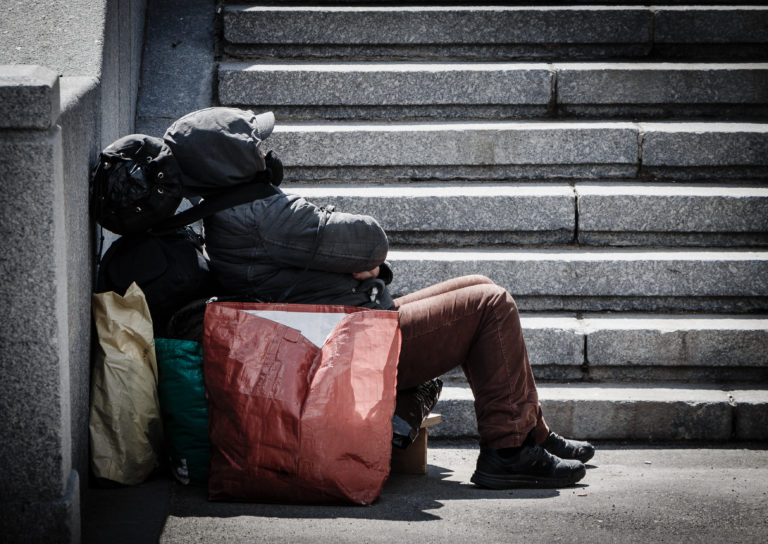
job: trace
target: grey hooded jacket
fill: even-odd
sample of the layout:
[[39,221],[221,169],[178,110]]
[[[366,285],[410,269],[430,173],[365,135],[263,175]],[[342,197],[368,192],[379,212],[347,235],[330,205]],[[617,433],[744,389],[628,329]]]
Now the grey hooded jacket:
[[[280,192],[275,195],[217,213],[205,219],[205,240],[215,276],[228,292],[257,297],[265,301],[319,304],[341,304],[391,310],[394,306],[382,279],[355,280],[351,273],[371,270],[383,264],[388,250],[388,240],[381,226],[371,217],[337,212],[318,207],[298,196]],[[383,266],[385,280],[391,279],[389,268]]]

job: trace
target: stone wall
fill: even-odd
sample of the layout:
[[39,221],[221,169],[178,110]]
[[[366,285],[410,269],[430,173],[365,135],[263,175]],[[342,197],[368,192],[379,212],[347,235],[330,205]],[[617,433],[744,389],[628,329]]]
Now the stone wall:
[[88,211],[88,176],[100,149],[120,135],[133,132],[146,0],[74,0],[66,2],[18,1],[5,6],[0,28],[0,213],[0,302],[3,308],[0,330],[0,473],[0,531],[5,542],[80,541],[80,491],[88,482],[88,402],[91,342],[90,295],[92,290],[94,243]]

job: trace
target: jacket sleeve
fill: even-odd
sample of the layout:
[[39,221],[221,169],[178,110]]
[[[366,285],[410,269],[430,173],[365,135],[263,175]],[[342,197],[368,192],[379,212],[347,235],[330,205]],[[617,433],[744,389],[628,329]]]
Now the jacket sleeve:
[[[284,265],[303,268],[308,266],[312,269],[343,273],[350,273],[370,270],[384,263],[388,250],[388,241],[385,233],[376,220],[369,216],[327,211],[295,195],[281,195],[285,198],[274,198],[265,209],[259,228],[265,251],[277,262]],[[324,220],[324,226],[318,230]]]

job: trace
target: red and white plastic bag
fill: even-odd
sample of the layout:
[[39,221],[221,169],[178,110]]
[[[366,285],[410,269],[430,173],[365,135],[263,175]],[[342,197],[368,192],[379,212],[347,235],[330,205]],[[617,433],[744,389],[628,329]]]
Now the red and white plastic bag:
[[368,505],[377,499],[389,473],[397,364],[401,342],[397,312],[344,306],[213,302],[206,307],[204,342],[204,372],[210,412],[209,434],[212,448],[208,484],[210,499],[316,503],[349,502]]

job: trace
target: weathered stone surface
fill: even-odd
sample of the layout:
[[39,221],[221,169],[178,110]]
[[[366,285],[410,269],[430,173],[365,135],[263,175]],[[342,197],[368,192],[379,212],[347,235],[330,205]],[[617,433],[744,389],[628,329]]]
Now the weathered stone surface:
[[[615,384],[589,385],[540,384],[538,388],[543,411],[550,427],[563,435],[592,439],[615,440],[727,440],[731,437],[733,410],[728,393],[715,387],[696,387],[681,385],[619,385]],[[442,423],[429,431],[434,438],[477,437],[472,394],[468,386],[449,386],[444,388],[435,410],[443,416]],[[763,430],[762,437],[768,436]]]
[[602,384],[598,386],[587,385],[539,386],[542,408],[549,425],[566,436],[575,436],[597,439],[622,439],[651,441],[674,440],[727,440],[731,438],[733,410],[727,393],[715,387],[676,385],[630,385]]
[[[522,313],[521,322],[531,364],[537,379],[561,381],[582,380],[586,378],[606,381],[714,383],[764,381],[768,376],[768,320],[763,316],[735,316],[692,314],[685,315],[653,314],[623,314],[607,316],[587,314],[583,316]],[[452,383],[467,383],[462,372],[457,370],[444,376]]]
[[581,367],[585,361],[585,353],[584,332],[580,322],[576,317],[568,316],[523,314],[520,319],[531,365],[535,367],[549,365]]
[[52,126],[59,114],[60,91],[59,79],[56,73],[44,67],[31,65],[0,65],[0,128],[37,129],[43,129]]
[[383,106],[407,108],[420,105],[501,105],[522,104],[528,106],[540,106],[542,114],[550,100],[553,74],[545,64],[469,64],[407,63],[324,64],[222,63],[219,68],[219,98],[222,104],[272,106],[309,105],[314,107],[331,106]]
[[[749,187],[734,185],[645,184],[585,183],[576,185],[578,200],[579,228],[578,238],[581,243],[604,243],[607,238],[616,243],[634,244],[639,245],[654,239],[644,235],[650,234],[667,244],[726,245],[733,243],[755,243],[763,239],[768,231],[768,189],[761,187]],[[742,238],[734,237],[733,233],[743,234]],[[610,239],[603,235],[614,235]]]
[[654,23],[654,43],[691,44],[713,43],[756,43],[765,44],[768,40],[768,34],[765,29],[768,24],[768,8],[764,6],[735,6],[697,7],[686,6],[682,7],[660,7],[655,10]]
[[515,296],[604,297],[767,297],[768,285],[763,279],[768,276],[768,251],[628,250],[540,250],[512,249],[507,250],[393,250],[389,256],[395,272],[393,292],[409,292],[455,276],[478,273],[487,275],[506,288]]
[[69,476],[65,490],[61,496],[56,496],[50,500],[20,500],[3,502],[4,514],[0,519],[0,529],[3,535],[3,541],[8,543],[55,542],[76,544],[82,542],[81,538],[80,489],[81,483],[77,471],[72,470]]
[[90,77],[62,77],[61,81],[62,111],[59,121],[62,131],[62,154],[66,159],[63,166],[64,189],[63,194],[64,221],[66,234],[66,279],[68,347],[70,367],[69,372],[69,389],[72,444],[72,467],[78,472],[82,484],[89,470],[89,451],[88,432],[91,344],[91,293],[93,289],[94,250],[92,225],[89,210],[89,193],[91,168],[94,163],[99,145],[99,81]]
[[730,104],[763,104],[768,101],[768,64],[717,64],[663,63],[657,64],[631,63],[592,64],[558,63],[553,66],[557,71],[557,102],[559,106],[578,105],[611,105],[622,104],[633,105],[716,104],[720,106]]
[[0,133],[0,179],[13,181],[12,186],[0,194],[0,275],[0,300],[4,313],[0,325],[0,374],[4,377],[0,384],[0,435],[4,437],[0,449],[0,466],[14,468],[4,471],[0,488],[0,503],[22,499],[44,501],[62,496],[71,467],[71,439],[69,415],[69,370],[66,295],[66,241],[64,235],[63,180],[60,163],[62,157],[60,129],[48,131],[28,131],[24,133]]
[[[42,0],[27,0],[23,2],[4,2],[2,16],[0,20],[0,64],[32,64],[45,66],[53,70],[57,75],[70,76],[99,76],[102,69],[102,53],[105,43],[105,19],[107,10],[111,8],[104,0],[72,0],[65,3]],[[123,0],[122,4],[138,4],[141,0]],[[125,23],[128,18],[126,10],[120,22]]]
[[388,233],[408,231],[418,233],[445,232],[499,232],[514,231],[537,232],[563,232],[572,237],[575,227],[574,203],[575,199],[573,188],[566,184],[489,184],[356,186],[346,187],[330,186],[286,187],[285,192],[296,193],[317,204],[332,204],[340,211],[374,216]]
[[768,171],[768,124],[752,123],[679,123],[640,123],[642,138],[642,159],[643,170],[651,174],[663,174],[665,169],[673,173],[679,173],[687,169],[696,175],[710,173],[724,177],[743,176],[747,177],[762,176]]
[[746,389],[729,391],[735,406],[736,417],[735,420],[735,433],[737,439],[744,440],[765,440],[768,435],[768,427],[765,425],[768,420],[768,390],[764,389]]
[[606,117],[641,116],[647,118],[677,116],[753,118],[768,116],[768,64],[614,63],[553,63],[439,63],[417,62],[320,63],[226,62],[219,65],[218,96],[221,104],[274,110],[281,119],[368,119],[461,118],[490,119],[541,118],[549,115]]
[[301,7],[290,8],[229,6],[224,10],[224,34],[227,41],[238,43],[310,44],[438,44],[465,43],[469,44],[562,43],[647,43],[650,36],[651,12],[646,9],[636,8],[620,9],[604,8],[599,10],[576,7],[441,7],[329,7],[323,8]]
[[768,367],[768,319],[749,316],[651,316],[623,315],[606,318],[588,317],[582,321],[586,331],[586,343],[590,366],[606,366],[645,365],[649,366]]
[[137,106],[139,123],[145,123],[152,119],[161,118],[165,128],[174,120],[191,111],[212,106],[214,67],[214,41],[213,30],[215,15],[215,7],[209,0],[167,0],[163,2],[150,3],[148,8],[147,31],[141,77],[142,85]]
[[561,175],[630,175],[637,169],[637,129],[629,123],[486,122],[428,122],[424,123],[368,123],[278,124],[266,144],[281,153],[290,179],[306,180],[333,179],[442,178],[474,176],[489,176],[520,177],[535,172],[557,172]]

